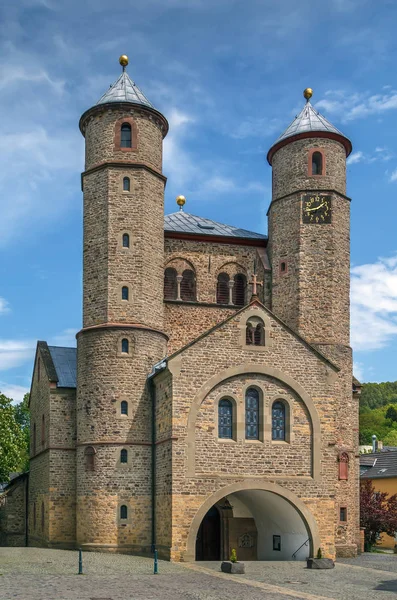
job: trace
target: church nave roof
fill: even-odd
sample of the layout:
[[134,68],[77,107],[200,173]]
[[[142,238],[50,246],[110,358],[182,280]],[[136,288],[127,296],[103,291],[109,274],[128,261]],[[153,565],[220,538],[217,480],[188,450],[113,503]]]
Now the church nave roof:
[[267,236],[240,228],[224,224],[208,219],[187,213],[182,210],[178,210],[180,211],[164,216],[164,231],[169,232],[188,233],[186,234],[231,237],[262,241],[267,240]]

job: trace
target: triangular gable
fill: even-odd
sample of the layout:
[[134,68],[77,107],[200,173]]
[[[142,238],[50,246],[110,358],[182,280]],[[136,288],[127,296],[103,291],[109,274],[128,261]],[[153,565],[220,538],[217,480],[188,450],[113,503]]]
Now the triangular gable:
[[340,368],[331,361],[295,331],[287,325],[265,306],[255,297],[251,302],[222,321],[201,334],[196,338],[169,356],[159,363],[160,367],[159,369],[155,369],[151,375],[154,376],[164,368],[168,362],[194,345],[225,325],[227,323],[254,306],[258,306],[272,318],[285,330],[294,337],[314,354],[323,362],[330,366],[335,372],[339,372]]
[[33,370],[29,395],[29,407],[32,393],[32,389],[36,368],[38,355],[40,355],[42,362],[49,382],[57,383],[58,379],[55,367],[49,350],[47,342],[43,341],[38,341],[37,343],[34,361]]

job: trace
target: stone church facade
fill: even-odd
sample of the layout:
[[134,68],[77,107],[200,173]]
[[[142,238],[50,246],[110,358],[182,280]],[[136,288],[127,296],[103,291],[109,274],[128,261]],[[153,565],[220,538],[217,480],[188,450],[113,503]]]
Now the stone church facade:
[[30,400],[32,431],[28,502],[28,545],[148,554],[156,547],[162,557],[176,561],[228,558],[233,547],[241,560],[299,560],[321,549],[324,556],[355,556],[359,540],[358,487],[358,401],[352,385],[352,356],[349,340],[350,199],[346,195],[346,158],[351,151],[351,142],[312,107],[308,89],[303,110],[270,149],[267,158],[273,173],[273,191],[268,213],[268,237],[186,213],[184,197],[178,197],[179,211],[164,217],[164,193],[166,178],[162,171],[162,146],[169,127],[165,117],[156,110],[126,73],[127,58],[121,57],[123,72],[113,86],[80,118],[80,129],[85,139],[86,156],[82,182],[84,213],[83,327],[77,335],[77,349],[54,347],[38,342]]

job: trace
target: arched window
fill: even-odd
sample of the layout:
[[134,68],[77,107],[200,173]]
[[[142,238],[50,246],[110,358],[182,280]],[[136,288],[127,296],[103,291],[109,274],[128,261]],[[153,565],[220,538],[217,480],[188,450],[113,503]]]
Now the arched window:
[[181,285],[181,299],[185,301],[196,301],[196,290],[195,275],[192,270],[187,269],[183,271]]
[[323,175],[323,157],[321,152],[314,152],[312,155],[312,175]]
[[125,233],[124,233],[122,237],[122,246],[125,248],[129,248],[130,246],[130,241],[129,234]]
[[123,286],[122,289],[122,300],[128,300],[129,298],[129,290],[127,286]]
[[36,453],[36,423],[34,423],[33,428],[33,432],[32,449],[32,454],[35,455]]
[[246,435],[246,439],[259,439],[259,391],[255,388],[250,388],[246,391],[245,402],[245,419]]
[[44,503],[45,502],[42,502],[41,507],[41,530],[44,531],[45,514]]
[[94,448],[91,446],[87,446],[84,452],[85,462],[85,470],[88,471],[94,471],[95,469],[95,456],[96,452]]
[[124,353],[129,353],[129,340],[125,338],[123,338],[121,344],[121,352]]
[[258,317],[252,317],[247,321],[246,330],[246,345],[265,346],[265,336],[264,325],[263,320]]
[[339,480],[348,480],[349,457],[346,452],[342,452],[339,456]]
[[285,420],[285,407],[284,403],[280,401],[275,401],[272,406],[272,440],[285,440],[285,427],[286,429]]
[[121,402],[120,409],[121,415],[128,415],[128,402],[124,400],[122,401]]
[[131,148],[132,146],[132,134],[131,125],[128,123],[123,123],[121,126],[121,131],[120,146],[123,148]]
[[130,181],[129,177],[124,177],[123,180],[123,191],[130,191]]
[[128,515],[128,510],[126,505],[121,505],[120,508],[120,519],[127,519]]
[[233,297],[233,304],[239,306],[245,306],[246,279],[245,274],[236,274],[234,278]]
[[44,446],[45,444],[45,417],[46,416],[42,415],[41,430],[41,445]]
[[229,275],[226,273],[221,273],[218,275],[217,286],[217,295],[216,302],[219,304],[229,304]]
[[164,273],[164,298],[173,300],[177,299],[177,273],[174,268],[168,267]]
[[233,437],[233,406],[231,400],[225,398],[220,400],[218,407],[218,437],[232,439]]
[[120,462],[123,463],[127,463],[128,461],[128,454],[127,450],[123,448],[120,452]]

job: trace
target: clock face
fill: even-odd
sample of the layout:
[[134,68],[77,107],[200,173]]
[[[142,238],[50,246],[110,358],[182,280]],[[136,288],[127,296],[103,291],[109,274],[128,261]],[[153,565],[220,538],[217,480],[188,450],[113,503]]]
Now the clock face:
[[302,202],[302,223],[318,224],[331,223],[331,196],[318,194],[303,195]]

